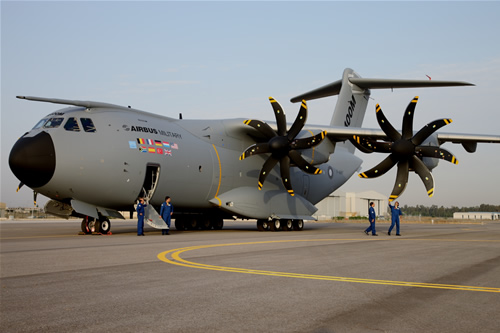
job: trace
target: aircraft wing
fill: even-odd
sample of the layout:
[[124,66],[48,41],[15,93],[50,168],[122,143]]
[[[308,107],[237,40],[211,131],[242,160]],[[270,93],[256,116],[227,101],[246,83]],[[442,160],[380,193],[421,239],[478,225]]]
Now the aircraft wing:
[[462,144],[466,151],[471,152],[469,153],[475,152],[477,143],[500,143],[500,136],[489,135],[473,134],[448,133],[438,133],[437,136],[440,145],[446,142],[456,143]]
[[[327,137],[333,142],[343,142],[354,138],[354,136],[369,138],[377,140],[388,140],[387,135],[380,129],[353,128],[347,127],[336,127],[314,126],[307,126],[307,130],[320,131],[327,131]],[[476,134],[446,133],[436,133],[438,141],[440,145],[446,142],[449,142],[462,145],[468,152],[475,152],[477,143],[500,143],[500,136],[496,135]]]

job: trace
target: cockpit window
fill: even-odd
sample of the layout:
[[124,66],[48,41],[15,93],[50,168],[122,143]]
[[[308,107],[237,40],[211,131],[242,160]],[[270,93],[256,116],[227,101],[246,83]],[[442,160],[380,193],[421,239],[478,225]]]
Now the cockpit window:
[[89,118],[80,118],[83,128],[85,132],[96,132],[96,129],[94,125],[92,120]]
[[33,129],[37,129],[42,127],[47,121],[47,119],[43,119],[39,121],[33,128]]
[[70,117],[67,121],[64,127],[67,131],[80,131],[80,129],[76,118],[72,117]]
[[63,118],[50,118],[44,125],[43,127],[46,128],[55,128],[59,127],[62,122],[65,119]]

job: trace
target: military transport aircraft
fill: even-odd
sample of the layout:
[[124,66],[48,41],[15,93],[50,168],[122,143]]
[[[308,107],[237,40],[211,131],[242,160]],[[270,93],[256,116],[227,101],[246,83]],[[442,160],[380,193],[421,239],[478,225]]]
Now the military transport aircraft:
[[[345,69],[342,79],[291,99],[301,104],[297,117],[291,126],[287,125],[285,114],[279,103],[270,97],[276,123],[268,123],[252,119],[192,120],[175,119],[126,107],[98,102],[17,96],[21,99],[71,105],[46,116],[16,142],[9,156],[10,168],[21,183],[50,198],[44,208],[47,213],[64,217],[82,217],[82,231],[89,233],[91,225],[104,234],[112,228],[108,218],[124,218],[118,211],[133,211],[137,198],[143,196],[154,207],[158,207],[167,194],[175,199],[175,227],[181,230],[186,228],[221,229],[225,218],[257,219],[258,230],[302,230],[304,220],[311,220],[317,203],[341,186],[360,168],[362,160],[354,154],[356,148],[366,153],[377,152],[389,154],[380,164],[359,174],[362,178],[378,177],[397,165],[397,176],[390,200],[397,198],[405,189],[410,171],[418,173],[430,197],[434,192],[434,182],[431,172],[440,159],[457,163],[454,155],[439,146],[445,142],[460,143],[469,152],[474,152],[478,142],[500,143],[500,136],[435,133],[439,128],[450,123],[451,119],[435,120],[418,131],[413,132],[413,117],[418,96],[410,102],[404,114],[401,133],[386,120],[380,106],[376,105],[376,115],[382,130],[361,128],[371,89],[458,86],[473,85],[465,82],[419,80],[364,79],[351,69]],[[330,125],[305,126],[307,115],[306,101],[339,94]],[[147,218],[158,228],[162,227],[153,207]]]

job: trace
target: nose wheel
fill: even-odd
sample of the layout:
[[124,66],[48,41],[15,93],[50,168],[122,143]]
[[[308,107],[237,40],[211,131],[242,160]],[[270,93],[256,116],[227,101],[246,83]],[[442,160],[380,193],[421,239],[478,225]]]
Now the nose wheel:
[[99,220],[96,221],[94,218],[86,216],[87,217],[84,217],[81,223],[81,230],[83,234],[89,234],[98,233],[107,235],[111,234],[110,229],[111,231],[111,225],[110,220],[106,217],[100,216]]
[[84,234],[90,234],[95,231],[95,220],[91,217],[85,216],[87,217],[84,217],[81,223],[81,230],[83,233]]

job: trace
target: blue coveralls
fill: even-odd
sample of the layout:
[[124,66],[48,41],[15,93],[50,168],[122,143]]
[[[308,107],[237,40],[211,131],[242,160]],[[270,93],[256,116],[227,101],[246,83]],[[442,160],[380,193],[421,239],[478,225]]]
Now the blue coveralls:
[[400,215],[402,215],[402,213],[399,207],[397,208],[396,208],[389,203],[389,206],[391,210],[392,220],[391,218],[392,222],[391,225],[388,231],[390,233],[396,224],[396,234],[399,235],[400,233]]
[[369,214],[368,218],[369,218],[370,225],[365,231],[365,233],[369,233],[371,231],[373,236],[374,235],[376,234],[375,225],[375,220],[376,216],[374,208],[370,206],[369,209]]
[[144,220],[145,214],[145,207],[148,205],[139,203],[138,204],[136,208],[138,218],[137,229],[137,234],[139,235],[143,235]]
[[[167,204],[167,202],[163,202],[160,209],[160,215],[165,222],[168,226],[170,229],[171,219],[171,213],[173,213],[173,205],[171,204]],[[162,229],[162,235],[168,235],[169,233],[169,229]]]

